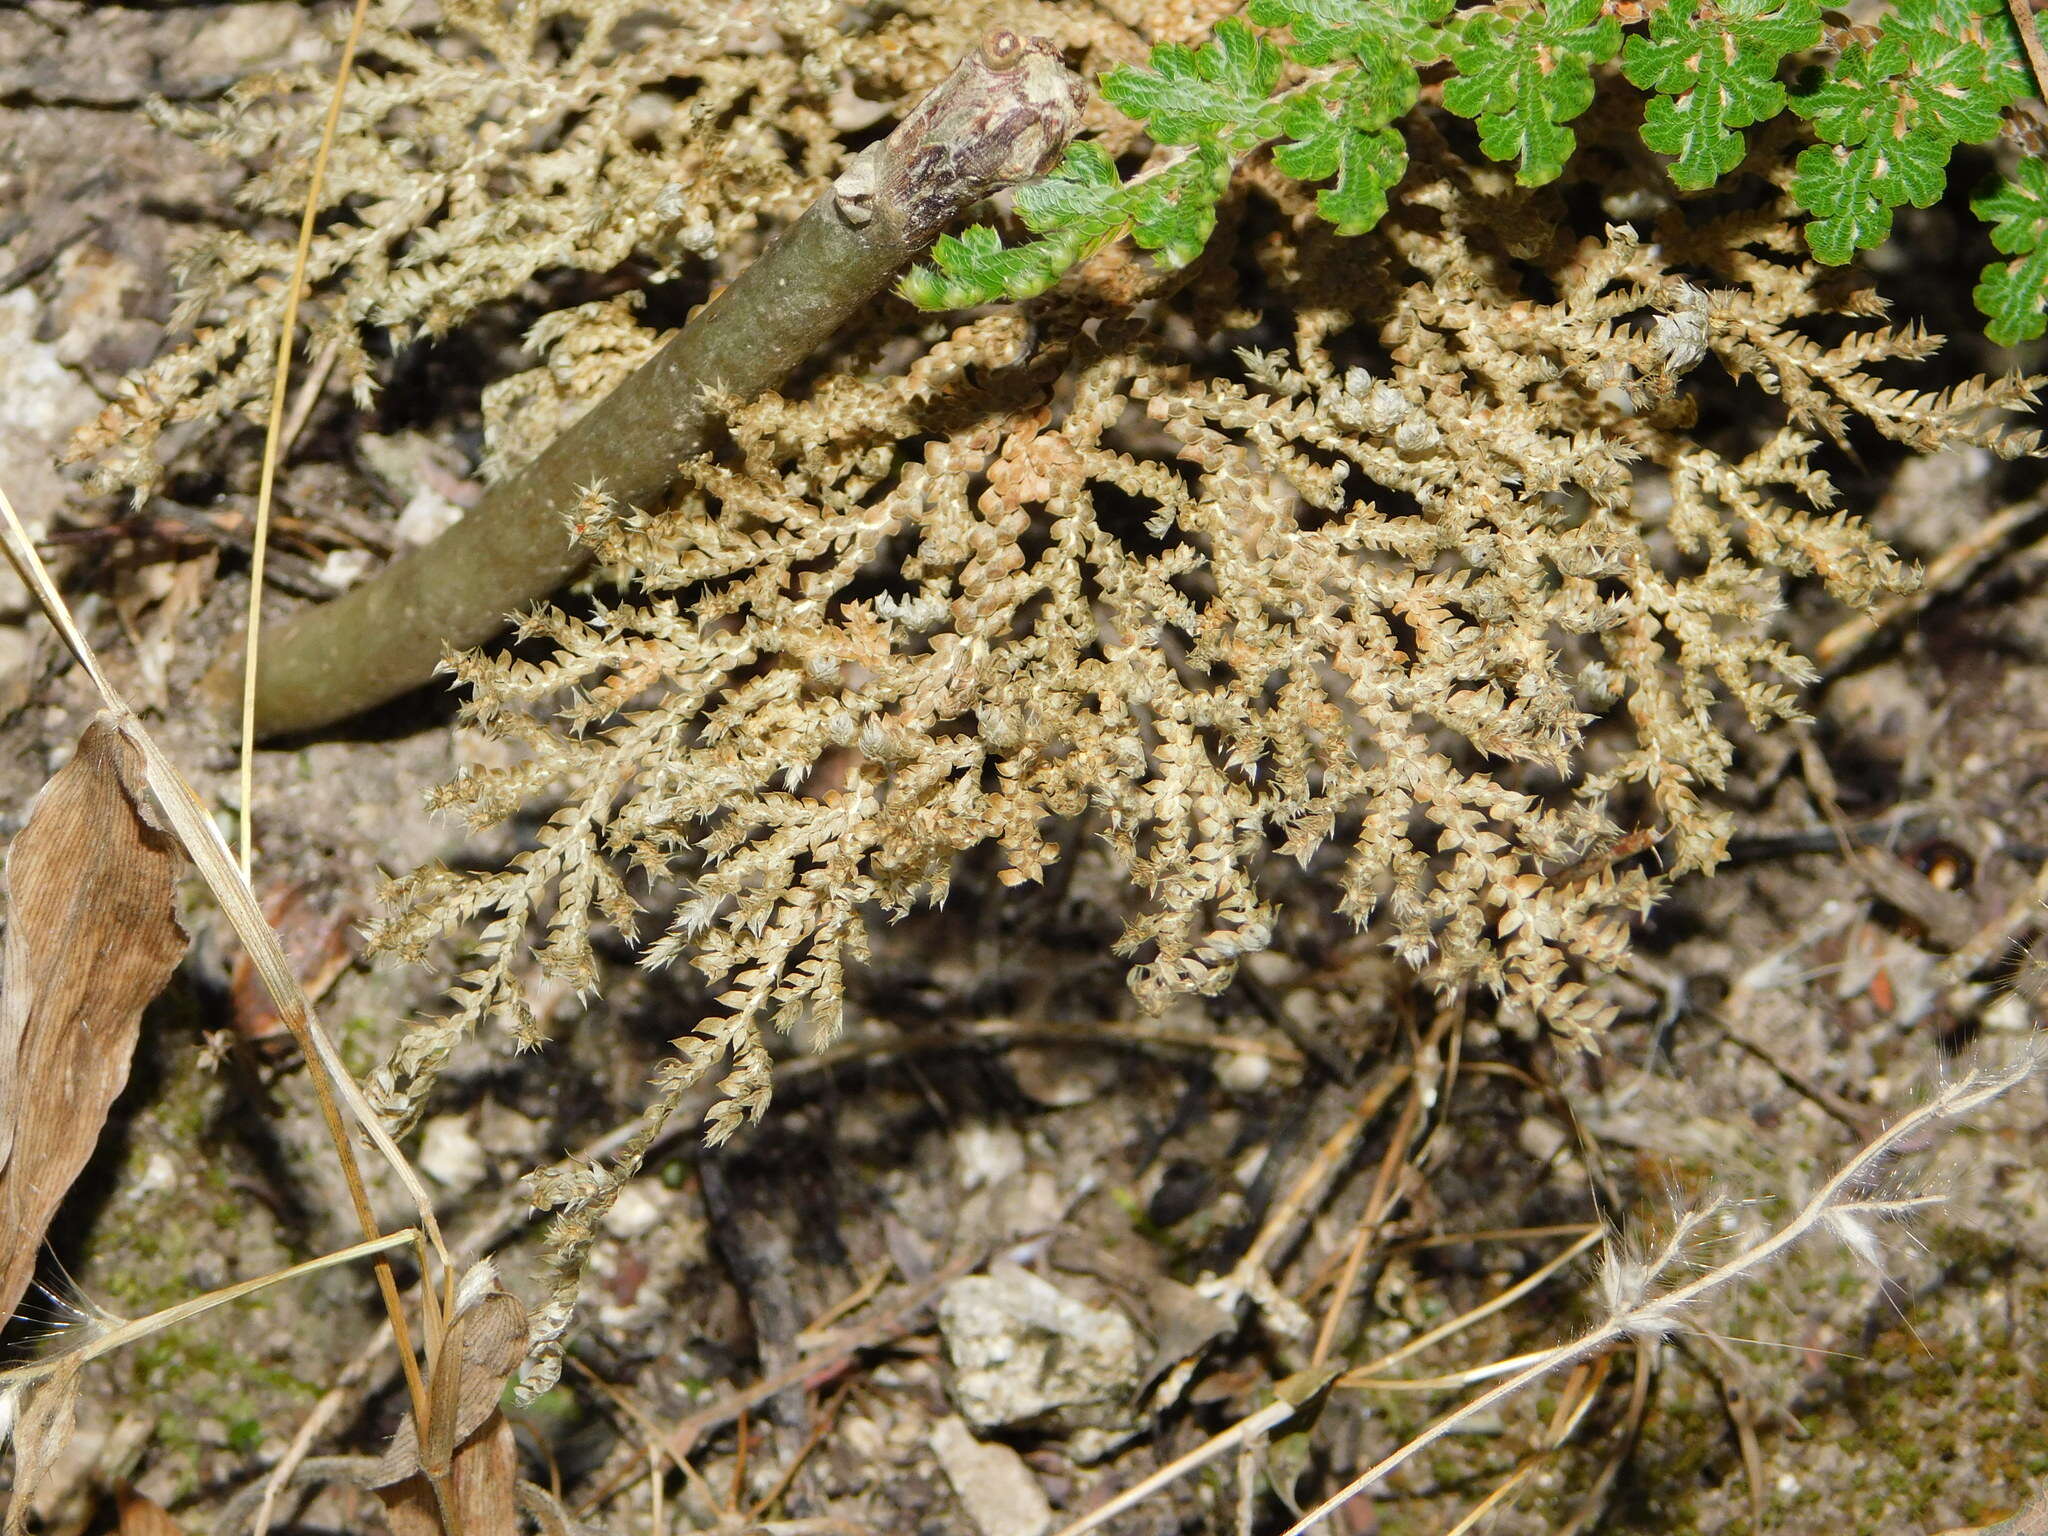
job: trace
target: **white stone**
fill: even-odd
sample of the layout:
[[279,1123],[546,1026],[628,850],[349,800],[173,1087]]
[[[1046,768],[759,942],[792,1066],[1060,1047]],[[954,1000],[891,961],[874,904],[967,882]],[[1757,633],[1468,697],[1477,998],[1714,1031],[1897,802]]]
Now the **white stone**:
[[424,1126],[416,1164],[423,1172],[445,1187],[456,1190],[468,1189],[483,1180],[487,1165],[484,1151],[468,1130],[465,1116],[451,1114],[430,1119]]
[[[66,500],[71,488],[54,463],[73,430],[98,413],[99,398],[61,362],[55,346],[34,340],[39,310],[34,292],[25,287],[0,297],[0,482],[32,539],[46,534],[56,508]],[[10,567],[0,567],[0,615],[26,612],[27,594]]]
[[663,1214],[661,1205],[640,1181],[625,1185],[603,1219],[602,1225],[608,1234],[621,1240],[631,1240],[645,1235],[661,1221]]
[[1011,1265],[997,1265],[989,1275],[964,1277],[946,1290],[938,1309],[941,1334],[953,1369],[952,1396],[967,1421],[980,1429],[1025,1425],[1103,1428],[1126,1423],[1129,1400],[1143,1376],[1141,1349],[1136,1329],[1120,1311],[1087,1306],[1035,1275]]
[[337,592],[345,591],[361,580],[372,564],[372,558],[368,551],[360,549],[336,549],[329,552],[318,569],[318,578],[326,585]]
[[395,525],[395,531],[401,542],[420,546],[431,542],[463,516],[462,509],[437,491],[422,485],[410,498],[400,513]]
[[971,1121],[959,1127],[953,1134],[952,1141],[957,1178],[962,1188],[969,1191],[998,1184],[1024,1169],[1025,1151],[1021,1135],[1014,1127],[987,1121]]
[[930,1436],[931,1448],[966,1512],[983,1536],[1043,1536],[1053,1522],[1053,1511],[1043,1490],[1022,1457],[1006,1445],[977,1441],[962,1419],[951,1415],[934,1424]]
[[1218,1082],[1226,1091],[1234,1093],[1253,1093],[1264,1089],[1272,1077],[1272,1064],[1270,1058],[1262,1054],[1252,1052],[1232,1051],[1221,1056],[1217,1073]]
[[309,25],[305,8],[288,0],[260,0],[218,8],[218,19],[201,29],[169,65],[173,73],[202,80],[236,77],[286,62],[303,62],[321,57],[321,40],[317,27]]

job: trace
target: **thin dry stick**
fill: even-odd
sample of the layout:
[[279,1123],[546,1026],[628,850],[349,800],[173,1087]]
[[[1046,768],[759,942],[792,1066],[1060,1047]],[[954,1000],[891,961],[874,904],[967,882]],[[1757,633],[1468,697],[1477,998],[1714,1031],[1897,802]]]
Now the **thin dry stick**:
[[833,1394],[818,1417],[818,1422],[765,1495],[755,1502],[747,1514],[747,1520],[757,1524],[763,1523],[765,1514],[783,1497],[806,1462],[836,1425],[839,1414],[858,1379],[850,1375]]
[[1578,1237],[1601,1230],[1596,1223],[1575,1222],[1508,1228],[1489,1228],[1435,1233],[1402,1239],[1392,1245],[1390,1251],[1403,1252],[1420,1249],[1498,1241],[1529,1241],[1552,1236]]
[[1527,1481],[1543,1469],[1578,1427],[1593,1404],[1607,1372],[1607,1358],[1578,1367],[1562,1393],[1541,1447],[1524,1458],[1487,1497],[1465,1514],[1444,1536],[1466,1536],[1492,1513],[1511,1499]]
[[1877,1110],[1852,1104],[1822,1084],[1806,1078],[1765,1046],[1746,1037],[1723,1015],[1713,1010],[1701,1009],[1700,1014],[1715,1024],[1733,1045],[1771,1070],[1793,1091],[1808,1100],[1859,1138],[1868,1137],[1875,1129]]
[[1318,1194],[1369,1123],[1379,1114],[1396,1088],[1409,1079],[1413,1069],[1405,1064],[1387,1069],[1362,1095],[1355,1109],[1325,1141],[1272,1212],[1228,1278],[1227,1285],[1235,1293],[1244,1294],[1255,1286],[1269,1254],[1279,1247],[1299,1215]]
[[1276,1401],[1224,1430],[1059,1531],[1055,1536],[1083,1536],[1117,1515],[1143,1502],[1155,1493],[1234,1448],[1255,1446],[1261,1438],[1298,1415],[1304,1402],[1311,1400],[1328,1381],[1328,1373],[1302,1373],[1307,1391],[1296,1392],[1288,1385],[1300,1378],[1290,1378],[1276,1389]]
[[737,1514],[736,1509],[729,1509],[705,1480],[686,1455],[680,1454],[667,1444],[665,1433],[647,1412],[625,1392],[601,1376],[583,1360],[572,1354],[566,1357],[570,1367],[579,1372],[644,1436],[648,1454],[650,1476],[655,1470],[655,1463],[665,1458],[684,1474],[685,1481],[695,1489],[721,1521]]
[[750,1439],[747,1410],[742,1408],[735,1422],[735,1454],[733,1464],[733,1486],[729,1501],[735,1509],[741,1507],[744,1494],[747,1457]]
[[343,44],[322,133],[312,167],[292,271],[280,323],[268,422],[257,497],[243,673],[239,782],[239,864],[246,879],[252,867],[253,783],[257,670],[260,658],[261,613],[271,504],[277,466],[285,436],[283,426],[293,340],[326,169],[369,0],[357,0]]
[[1648,1341],[1638,1339],[1635,1343],[1636,1363],[1629,1402],[1618,1433],[1613,1437],[1610,1451],[1569,1522],[1554,1536],[1575,1536],[1603,1512],[1615,1477],[1633,1452],[1648,1411],[1654,1353]]
[[1586,1228],[1576,1242],[1524,1278],[1474,1308],[1440,1324],[1371,1363],[1348,1371],[1338,1382],[1343,1387],[1382,1388],[1412,1385],[1403,1381],[1381,1379],[1381,1372],[1507,1307],[1548,1280],[1607,1235],[1601,1227]]
[[[1762,1453],[1756,1427],[1754,1407],[1743,1383],[1743,1364],[1729,1344],[1710,1332],[1699,1338],[1720,1360],[1722,1369],[1716,1370],[1702,1361],[1699,1368],[1710,1375],[1722,1397],[1725,1410],[1735,1431],[1745,1474],[1752,1536],[1762,1536],[1765,1529],[1765,1492]],[[1686,1353],[1684,1345],[1691,1341],[1681,1341],[1681,1353]]]
[[1349,1372],[1338,1385],[1385,1393],[1439,1394],[1462,1389],[1507,1375],[1544,1356],[1548,1352],[1538,1350],[1424,1377],[1376,1377],[1352,1379]]
[[[1395,1198],[1394,1177],[1411,1150],[1409,1144],[1425,1106],[1443,1107],[1456,1073],[1461,1035],[1451,1028],[1463,1013],[1453,1006],[1439,1009],[1427,1038],[1416,1042],[1410,1092],[1383,1157],[1352,1243],[1346,1253],[1340,1275],[1313,1348],[1311,1367],[1321,1367],[1334,1344],[1336,1329],[1362,1263]],[[1449,1033],[1451,1058],[1445,1071],[1436,1066],[1435,1051]],[[1304,1304],[1328,1272],[1325,1267],[1303,1293]]]
[[342,349],[340,337],[334,337],[325,344],[301,386],[282,430],[280,454],[289,454],[306,426]]
[[1815,1193],[1803,1208],[1772,1235],[1726,1262],[1666,1291],[1652,1293],[1647,1288],[1680,1258],[1677,1240],[1641,1270],[1642,1298],[1575,1340],[1539,1355],[1529,1364],[1437,1420],[1423,1432],[1362,1473],[1288,1529],[1284,1536],[1302,1536],[1344,1505],[1456,1429],[1560,1369],[1583,1362],[1625,1340],[1659,1337],[1674,1329],[1681,1314],[1727,1283],[1762,1267],[1823,1227],[1851,1239],[1868,1242],[1868,1224],[1892,1219],[1934,1203],[1932,1199],[1858,1200],[1851,1193],[1873,1181],[1897,1152],[1916,1144],[1935,1121],[1960,1119],[2003,1095],[2035,1069],[2037,1061],[2031,1054],[2013,1065],[1966,1076],[1869,1142]]
[[1388,1144],[1344,1264],[1329,1301],[1311,1355],[1311,1366],[1321,1366],[1334,1346],[1336,1333],[1368,1248],[1381,1229],[1394,1200],[1394,1175],[1404,1162],[1427,1095],[1422,1079],[1412,1079],[1410,1092]]
[[846,1296],[828,1306],[819,1316],[799,1330],[795,1337],[798,1353],[807,1352],[813,1340],[829,1336],[829,1331],[834,1323],[865,1305],[879,1292],[893,1270],[893,1261],[885,1259]]
[[1953,1008],[1967,1004],[1971,976],[2009,947],[2017,934],[2039,919],[2043,907],[2048,905],[2048,861],[2042,861],[2028,889],[1947,958],[1940,967],[1939,976],[1952,988],[1947,1000]]
[[307,1415],[275,1467],[263,1482],[263,1492],[252,1527],[252,1536],[267,1536],[277,1503],[301,1463],[307,1459],[316,1438],[348,1400],[352,1389],[365,1378],[390,1342],[388,1325],[379,1325]]
[[[1277,1401],[1232,1425],[1060,1531],[1057,1536],[1079,1536],[1236,1447],[1249,1447],[1296,1414],[1300,1406],[1333,1380],[1331,1370],[1308,1370],[1276,1387]],[[1602,1228],[1574,1228],[1582,1240],[1521,1282],[1472,1311],[1442,1325],[1363,1370],[1377,1371],[1508,1305],[1537,1286],[1604,1235]],[[1413,1381],[1363,1379],[1358,1371],[1334,1378],[1336,1386],[1360,1385],[1381,1390],[1437,1390],[1465,1386],[1488,1375],[1514,1369],[1535,1355],[1483,1367],[1484,1375],[1467,1372],[1454,1376]]]
[[[903,1288],[874,1318],[836,1330],[818,1341],[816,1348],[774,1375],[762,1379],[679,1421],[666,1435],[663,1443],[679,1458],[686,1458],[704,1435],[745,1414],[754,1407],[821,1370],[841,1363],[860,1350],[873,1348],[908,1327],[910,1316],[950,1283],[979,1265],[986,1254],[971,1249],[923,1280]],[[579,1509],[587,1513],[634,1484],[646,1469],[642,1467],[585,1496]]]

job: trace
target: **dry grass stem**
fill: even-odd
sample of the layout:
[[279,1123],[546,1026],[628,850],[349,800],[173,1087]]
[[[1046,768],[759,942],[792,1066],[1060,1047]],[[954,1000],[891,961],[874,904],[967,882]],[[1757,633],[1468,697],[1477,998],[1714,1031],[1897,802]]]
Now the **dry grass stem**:
[[288,1267],[214,1290],[148,1316],[89,1329],[77,1341],[34,1361],[0,1371],[0,1394],[18,1391],[76,1364],[84,1364],[217,1308],[284,1283],[367,1257],[375,1257],[415,1243],[421,1234],[415,1228],[403,1228]]
[[[238,833],[239,862],[245,881],[252,871],[256,696],[272,498],[279,459],[296,430],[286,431],[285,413],[297,319],[318,216],[323,204],[326,174],[344,99],[370,0],[356,0],[339,57],[319,142],[312,161],[290,277],[280,318],[256,508],[245,638],[239,748],[239,790]],[[339,345],[330,339],[322,356],[334,355]],[[324,368],[316,370],[315,378],[324,377]],[[310,389],[305,404],[310,411]]]
[[1890,597],[1868,611],[1845,620],[1816,642],[1813,659],[1824,672],[1838,672],[1886,629],[1923,610],[1977,573],[2048,511],[2048,495],[2037,495],[2006,507],[1968,528],[1965,536],[1948,545],[1926,566],[1921,584],[1915,591]]
[[1356,1477],[1286,1530],[1285,1536],[1302,1536],[1349,1502],[1468,1421],[1563,1368],[1588,1360],[1626,1339],[1654,1339],[1676,1330],[1687,1311],[1727,1283],[1767,1267],[1794,1245],[1822,1231],[1834,1234],[1862,1258],[1876,1254],[1873,1226],[1934,1203],[1931,1199],[1871,1199],[1861,1193],[1879,1180],[1897,1154],[1943,1122],[1959,1122],[2010,1090],[2034,1071],[2039,1061],[2031,1054],[2008,1066],[1975,1072],[1946,1087],[1862,1147],[1777,1231],[1717,1266],[1670,1288],[1655,1290],[1663,1274],[1679,1259],[1707,1213],[1689,1212],[1660,1252],[1647,1261],[1630,1261],[1610,1252],[1607,1274],[1615,1309],[1604,1323],[1566,1344],[1543,1352],[1519,1370],[1432,1423],[1429,1428]]

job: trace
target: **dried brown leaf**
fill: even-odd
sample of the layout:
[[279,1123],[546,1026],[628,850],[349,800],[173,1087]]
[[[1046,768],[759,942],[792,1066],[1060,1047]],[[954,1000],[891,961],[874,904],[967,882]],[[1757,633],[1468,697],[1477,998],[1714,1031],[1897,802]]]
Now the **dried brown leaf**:
[[41,1236],[70,1186],[92,1154],[107,1113],[126,1083],[142,1011],[164,986],[188,945],[175,911],[174,883],[181,862],[176,843],[146,814],[140,754],[104,714],[88,724],[72,757],[39,793],[5,863],[10,910],[0,965],[0,1230],[9,1236],[0,1264],[0,1318],[11,1314],[32,1277]]
[[[324,912],[303,884],[290,883],[274,887],[263,902],[263,915],[280,938],[293,973],[302,985],[308,1002],[317,1003],[354,959],[347,939],[356,916],[350,911]],[[239,1036],[267,1060],[275,1061],[290,1053],[295,1046],[281,1010],[260,980],[255,961],[246,950],[237,956],[231,975],[230,992],[233,1026]]]
[[[205,881],[301,1045],[325,1070],[312,1081],[325,1105],[330,1094],[348,1110],[414,1202],[425,1237],[444,1265],[448,1260],[431,1199],[421,1181],[365,1097],[327,1033],[320,1026],[278,938],[265,920],[252,892],[204,802],[122,700],[57,589],[10,501],[0,486],[0,547],[107,706],[101,720],[113,722],[142,757],[142,778],[160,812]],[[359,1184],[352,1147],[336,1130],[337,1150],[353,1189]],[[402,1318],[393,1317],[400,1338],[406,1336]]]
[[118,1536],[184,1536],[183,1529],[160,1505],[130,1489],[122,1489],[117,1496],[119,1512]]
[[[517,1455],[515,1437],[509,1421],[493,1406],[481,1429],[454,1454],[451,1469],[454,1511],[462,1536],[515,1536],[517,1525]],[[418,1473],[378,1491],[392,1536],[445,1536],[430,1483],[424,1475]]]
[[[495,1411],[504,1387],[526,1351],[528,1330],[527,1312],[514,1296],[495,1290],[459,1314],[451,1325],[449,1342],[437,1363],[429,1396],[436,1418],[452,1400],[452,1436],[439,1448],[444,1457],[452,1450],[456,1466],[463,1460],[459,1449],[472,1440]],[[419,1473],[423,1462],[415,1422],[409,1414],[395,1435],[369,1486],[381,1490]],[[436,1434],[430,1428],[428,1461],[434,1460]]]
[[[430,1417],[423,1456],[420,1437],[411,1414],[401,1425],[370,1483],[385,1504],[387,1522],[395,1536],[440,1536],[444,1529],[461,1531],[462,1536],[511,1536],[516,1531],[517,1459],[512,1427],[497,1408],[506,1384],[527,1350],[528,1322],[524,1307],[508,1293],[493,1290],[456,1315],[436,1363],[428,1392]],[[436,1482],[452,1507],[444,1510],[436,1491]]]

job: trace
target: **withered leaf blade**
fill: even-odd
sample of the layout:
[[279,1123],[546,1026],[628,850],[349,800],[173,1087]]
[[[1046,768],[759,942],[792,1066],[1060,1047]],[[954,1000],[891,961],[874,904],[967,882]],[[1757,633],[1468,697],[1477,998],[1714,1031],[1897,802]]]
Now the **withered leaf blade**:
[[[517,1454],[511,1427],[498,1407],[504,1388],[527,1350],[529,1321],[523,1305],[507,1292],[490,1291],[456,1316],[428,1390],[438,1425],[429,1429],[430,1459],[446,1471],[453,1516],[464,1536],[513,1536],[517,1529]],[[442,1536],[446,1526],[428,1474],[421,1469],[420,1438],[412,1415],[407,1415],[370,1482],[383,1502],[392,1536]]]
[[182,1528],[170,1515],[152,1500],[124,1487],[116,1493],[119,1513],[118,1536],[185,1536]]
[[[506,1383],[528,1349],[528,1319],[523,1305],[507,1292],[493,1290],[461,1313],[458,1343],[444,1355],[429,1393],[438,1399],[450,1390],[449,1367],[459,1370],[452,1383],[454,1398],[451,1449],[467,1443],[496,1409]],[[421,1471],[420,1443],[413,1417],[406,1415],[368,1486],[384,1488]]]
[[182,858],[173,839],[149,819],[139,754],[105,714],[88,724],[72,757],[40,791],[6,857],[7,926],[0,952],[0,1235],[0,1320],[11,1315],[32,1276],[42,1236],[62,1199],[92,1154],[109,1110],[126,1083],[143,1010],[165,985],[188,945],[177,918],[174,886]]
[[[455,1452],[449,1468],[455,1516],[463,1536],[517,1536],[517,1449],[512,1425],[494,1406],[480,1429]],[[392,1536],[447,1536],[426,1476],[417,1472],[403,1481],[377,1490]]]
[[82,1360],[75,1356],[65,1359],[53,1374],[36,1384],[21,1403],[12,1434],[15,1458],[15,1476],[4,1524],[4,1536],[23,1536],[34,1508],[36,1493],[71,1441],[75,1425]]

